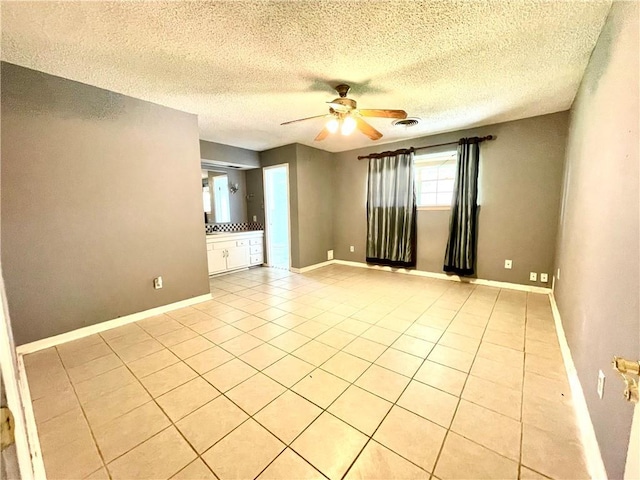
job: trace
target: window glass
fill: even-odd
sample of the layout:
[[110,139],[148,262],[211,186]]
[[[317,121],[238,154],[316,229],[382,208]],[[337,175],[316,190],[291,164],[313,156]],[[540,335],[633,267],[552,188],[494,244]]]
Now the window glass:
[[422,155],[415,158],[416,180],[416,196],[418,203],[418,207],[438,207],[451,206],[456,172],[456,151],[448,151],[435,154]]

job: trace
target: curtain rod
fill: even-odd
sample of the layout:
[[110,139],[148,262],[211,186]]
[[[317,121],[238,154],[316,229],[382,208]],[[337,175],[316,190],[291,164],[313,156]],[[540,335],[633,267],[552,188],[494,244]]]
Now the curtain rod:
[[[459,141],[449,142],[429,145],[417,147],[410,147],[409,149],[405,149],[397,150],[396,152],[408,152],[412,150],[418,150],[431,148],[450,145],[455,145],[459,144]],[[393,154],[394,152],[389,151],[376,154],[371,154],[363,156],[357,156],[358,160],[366,159],[376,157],[384,156],[388,154]],[[490,140],[494,140],[496,136],[490,135],[478,138],[478,143]]]

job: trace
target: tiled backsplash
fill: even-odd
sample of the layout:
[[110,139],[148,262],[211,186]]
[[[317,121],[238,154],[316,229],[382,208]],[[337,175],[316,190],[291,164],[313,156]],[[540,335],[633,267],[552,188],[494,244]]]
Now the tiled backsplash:
[[223,223],[205,224],[206,232],[208,234],[216,232],[234,232],[247,231],[264,230],[264,226],[260,223],[256,222],[243,222],[239,223]]

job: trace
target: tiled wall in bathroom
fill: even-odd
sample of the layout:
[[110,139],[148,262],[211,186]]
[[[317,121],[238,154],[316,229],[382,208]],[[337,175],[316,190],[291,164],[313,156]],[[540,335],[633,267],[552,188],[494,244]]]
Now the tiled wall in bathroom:
[[236,223],[209,223],[205,224],[206,232],[208,234],[215,232],[233,232],[248,231],[263,230],[264,226],[260,223],[256,222],[240,222]]

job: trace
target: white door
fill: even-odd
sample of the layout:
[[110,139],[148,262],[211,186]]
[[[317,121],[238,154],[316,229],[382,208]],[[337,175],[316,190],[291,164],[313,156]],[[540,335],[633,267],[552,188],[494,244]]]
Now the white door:
[[15,474],[15,469],[19,468],[21,480],[32,480],[35,476],[31,456],[24,411],[24,401],[20,390],[18,378],[18,365],[11,327],[4,285],[0,266],[0,295],[2,299],[2,308],[0,312],[0,369],[3,392],[2,399],[3,407],[5,401],[14,418],[15,428],[15,445],[3,450],[1,459],[3,479],[5,474],[10,475]]
[[266,237],[267,249],[267,266],[289,270],[291,265],[290,256],[289,178],[288,164],[263,168],[264,193],[265,201]]
[[626,480],[636,480],[640,478],[640,403],[636,403],[634,410],[634,414],[630,438],[626,463],[624,478]]

